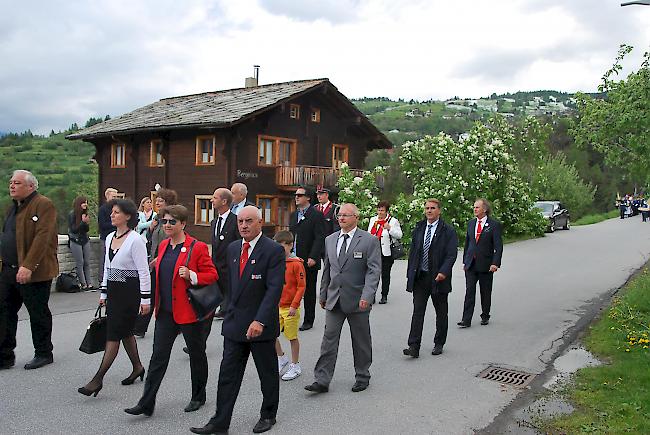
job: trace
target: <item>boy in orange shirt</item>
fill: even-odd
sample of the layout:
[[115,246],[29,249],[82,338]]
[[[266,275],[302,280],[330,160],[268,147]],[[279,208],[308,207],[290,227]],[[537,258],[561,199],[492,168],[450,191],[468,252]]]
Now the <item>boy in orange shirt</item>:
[[303,260],[292,253],[294,238],[292,233],[288,231],[279,231],[273,239],[284,247],[286,256],[286,264],[285,281],[279,306],[280,329],[290,342],[292,358],[290,364],[288,358],[284,353],[278,337],[276,341],[276,351],[278,358],[278,369],[280,373],[289,365],[288,370],[282,376],[282,380],[288,381],[297,378],[301,373],[301,368],[299,362],[299,351],[298,330],[300,318],[300,304],[306,287],[305,272]]

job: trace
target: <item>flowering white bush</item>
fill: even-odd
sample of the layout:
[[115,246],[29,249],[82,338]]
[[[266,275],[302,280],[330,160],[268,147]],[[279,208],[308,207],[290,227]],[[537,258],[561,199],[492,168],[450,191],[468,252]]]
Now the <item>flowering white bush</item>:
[[360,216],[358,226],[363,229],[367,229],[370,218],[376,214],[376,207],[379,201],[376,195],[377,187],[376,181],[377,177],[384,174],[384,168],[380,166],[371,171],[364,171],[361,177],[353,175],[346,163],[341,166],[337,186],[339,189],[338,200],[339,204],[348,203],[353,203],[359,208]]

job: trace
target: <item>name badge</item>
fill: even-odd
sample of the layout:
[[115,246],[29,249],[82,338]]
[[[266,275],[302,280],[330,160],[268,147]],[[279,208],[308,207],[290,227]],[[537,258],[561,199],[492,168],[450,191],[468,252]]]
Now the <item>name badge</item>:
[[258,274],[253,274],[252,276],[251,274],[251,279],[254,280],[260,280],[262,279],[262,275]]
[[363,256],[362,252],[358,251],[354,251],[353,254],[353,258],[355,259],[359,259],[363,258]]

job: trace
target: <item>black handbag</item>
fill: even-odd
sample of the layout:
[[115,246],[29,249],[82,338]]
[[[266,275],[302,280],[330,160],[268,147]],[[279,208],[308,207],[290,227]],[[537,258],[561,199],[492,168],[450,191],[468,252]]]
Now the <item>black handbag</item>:
[[89,354],[100,352],[105,350],[105,347],[107,335],[107,317],[102,315],[101,310],[103,305],[99,305],[96,311],[93,319],[88,326],[83,340],[79,348],[80,351]]
[[63,292],[70,293],[79,292],[81,289],[78,279],[76,275],[72,273],[68,273],[62,272],[57,278],[55,288],[57,292]]
[[[204,286],[195,285],[190,285],[187,289],[187,293],[189,301],[196,315],[198,320],[203,320],[211,316],[224,299],[216,281],[215,282]],[[194,240],[190,246],[187,258],[185,263],[185,267],[188,267],[192,251],[196,240]]]
[[390,247],[391,251],[391,256],[393,260],[397,260],[403,258],[406,254],[406,253],[402,244],[400,240],[392,238],[392,237],[389,232]]

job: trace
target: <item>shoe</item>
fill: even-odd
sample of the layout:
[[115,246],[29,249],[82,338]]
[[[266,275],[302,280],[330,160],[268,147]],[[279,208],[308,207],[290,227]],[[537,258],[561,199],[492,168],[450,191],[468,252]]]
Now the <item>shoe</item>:
[[205,399],[204,401],[197,401],[191,400],[188,404],[184,409],[184,412],[192,412],[196,411],[202,407],[205,403]]
[[217,428],[214,424],[210,423],[209,423],[202,427],[191,427],[190,430],[192,433],[199,434],[226,434],[228,433],[228,429],[223,429]]
[[25,364],[24,369],[29,370],[33,369],[37,369],[49,364],[53,363],[53,357],[51,356],[47,357],[43,357],[35,356],[32,360]]
[[225,311],[219,310],[214,316],[214,320],[223,320],[225,316]]
[[434,348],[432,352],[432,355],[439,355],[443,353],[443,346],[441,345],[434,345]]
[[123,411],[131,415],[141,415],[143,414],[148,417],[152,416],[153,412],[153,410],[149,410],[138,404],[139,405],[137,405],[131,408],[127,408]]
[[303,323],[299,328],[300,331],[305,331],[313,328],[313,324],[305,323]]
[[146,333],[147,332],[134,332],[133,335],[138,338],[144,338]]
[[2,361],[4,362],[0,362],[0,370],[8,369],[12,368],[15,364],[15,362],[13,361]]
[[145,371],[144,367],[143,367],[141,372],[134,374],[133,373],[128,377],[122,380],[121,383],[123,385],[129,385],[133,384],[138,377],[139,377],[141,381],[143,381],[145,373]]
[[258,422],[256,424],[253,429],[253,433],[262,433],[267,431],[271,429],[276,422],[275,418],[268,419],[260,418]]
[[299,364],[300,363],[291,363],[288,370],[287,371],[281,378],[282,380],[287,381],[292,380],[296,378],[301,375],[301,368]]
[[278,371],[281,375],[282,372],[289,363],[289,360],[287,356],[285,355],[281,355],[283,356],[278,357]]
[[351,389],[352,392],[359,392],[363,391],[367,388],[369,384],[365,383],[362,383],[358,381],[356,381]]
[[458,322],[457,325],[461,328],[468,328],[472,325],[468,323],[467,323],[460,321],[462,322]]
[[414,346],[409,346],[408,348],[404,349],[403,350],[403,354],[406,356],[410,356],[413,358],[418,358],[419,356],[419,348],[417,348]]
[[92,390],[85,387],[86,386],[78,388],[78,392],[86,396],[91,396],[92,394],[95,398],[96,397],[103,387],[103,384],[100,384],[96,389]]
[[318,383],[319,382],[315,382],[310,385],[305,386],[304,389],[311,392],[318,393],[325,393],[329,391],[329,387]]
[[380,298],[379,304],[386,304],[387,302],[387,298],[385,297],[381,297],[381,300]]
[[482,319],[480,323],[482,325],[488,325],[489,323],[489,319]]
[[189,355],[189,352],[188,347],[183,347],[183,352]]

